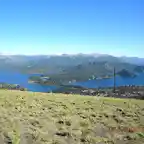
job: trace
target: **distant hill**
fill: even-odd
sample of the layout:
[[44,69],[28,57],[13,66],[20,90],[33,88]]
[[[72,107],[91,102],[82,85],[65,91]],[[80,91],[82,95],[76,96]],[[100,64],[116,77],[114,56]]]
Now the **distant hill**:
[[144,66],[144,58],[132,57],[121,57],[120,59],[125,62],[133,64],[139,65],[142,66],[140,65]]
[[112,76],[113,74],[113,70],[114,66],[116,68],[116,72],[118,72],[122,70],[126,70],[130,73],[139,73],[144,71],[144,66],[141,65],[143,60],[143,59],[136,58],[137,62],[132,60],[134,59],[133,58],[123,57],[116,57],[109,55],[104,55],[98,54],[92,53],[94,54],[82,54],[70,55],[66,54],[60,55],[39,55],[35,56],[17,55],[0,55],[0,70],[18,71],[24,73],[42,73],[46,75],[49,75],[56,80],[59,79],[66,80],[84,80],[93,79],[99,77]]
[[122,77],[127,78],[131,77],[132,78],[136,77],[136,74],[128,71],[129,70],[124,69],[122,70],[118,72],[117,71],[117,75],[121,76]]

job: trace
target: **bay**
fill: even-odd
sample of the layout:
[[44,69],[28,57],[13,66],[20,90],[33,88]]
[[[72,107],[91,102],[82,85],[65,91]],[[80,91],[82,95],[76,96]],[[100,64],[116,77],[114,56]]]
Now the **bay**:
[[[48,86],[39,84],[29,83],[28,82],[29,77],[33,75],[41,75],[39,74],[23,74],[16,72],[10,72],[0,71],[0,83],[16,84],[18,84],[23,87],[27,88],[28,91],[39,92],[49,92],[57,89],[57,87],[55,86]],[[112,87],[114,82],[113,78],[109,78],[111,79],[103,79],[95,80],[91,80],[80,82],[73,83],[73,85],[82,86],[88,88],[99,88]],[[142,73],[137,76],[138,77],[132,78],[128,78],[116,77],[116,86],[129,85],[135,85],[144,86],[144,73]]]

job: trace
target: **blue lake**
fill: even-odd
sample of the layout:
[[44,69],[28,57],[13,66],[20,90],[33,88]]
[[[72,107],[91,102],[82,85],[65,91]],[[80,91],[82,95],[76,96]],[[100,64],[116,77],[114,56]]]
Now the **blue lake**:
[[[37,84],[32,84],[28,83],[28,78],[32,75],[34,75],[34,74],[33,74],[28,75],[19,73],[11,72],[0,72],[0,82],[3,82],[11,84],[18,84],[26,88],[30,91],[37,92],[46,92],[57,89],[55,86],[48,86]],[[82,87],[93,88],[97,88],[102,87],[100,88],[108,87],[112,87],[113,85],[113,78],[109,79],[93,80],[92,80],[81,82],[73,83],[73,85],[84,86]],[[143,73],[134,78],[126,78],[116,77],[116,86],[129,85],[144,85],[144,73]],[[39,74],[35,74],[36,75],[38,75]]]
[[55,86],[49,86],[37,84],[28,83],[28,80],[31,75],[40,75],[38,74],[28,74],[30,75],[18,73],[12,72],[0,72],[0,82],[2,82],[10,84],[18,84],[23,87],[28,89],[29,91],[38,92],[46,92],[57,89]]
[[[92,88],[97,88],[101,87],[102,88],[109,87],[113,87],[114,83],[114,79],[112,78],[108,79],[105,79],[93,80],[81,82],[74,83],[74,85],[83,86],[83,87]],[[124,78],[117,76],[116,79],[116,86],[131,85],[133,85],[144,86],[144,73],[140,74],[136,77],[134,78]]]

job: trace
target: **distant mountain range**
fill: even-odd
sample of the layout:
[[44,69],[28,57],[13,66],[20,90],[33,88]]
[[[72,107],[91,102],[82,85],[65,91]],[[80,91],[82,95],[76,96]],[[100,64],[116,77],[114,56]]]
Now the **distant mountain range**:
[[94,53],[92,54],[82,54],[70,55],[66,54],[60,55],[39,55],[35,56],[17,55],[0,55],[0,70],[18,71],[24,73],[42,73],[48,75],[55,78],[56,79],[61,77],[61,79],[76,79],[81,80],[88,79],[94,76],[96,77],[103,76],[108,76],[113,74],[113,68],[115,67],[117,73],[121,73],[119,72],[125,70],[128,72],[132,74],[139,73],[144,71],[144,58],[130,57],[115,57],[115,56],[99,54]]
[[127,56],[117,57],[105,54],[91,53],[93,54],[85,54],[79,53],[77,54],[70,54],[54,55],[4,55],[0,54],[0,60],[4,60],[16,62],[18,63],[19,62],[23,62],[21,61],[25,62],[31,60],[39,60],[45,58],[57,58],[55,57],[60,58],[74,58],[81,57],[89,59],[95,59],[97,61],[103,61],[107,60],[108,61],[115,60],[129,63],[134,64],[140,65],[144,65],[144,58],[132,57],[125,57]]

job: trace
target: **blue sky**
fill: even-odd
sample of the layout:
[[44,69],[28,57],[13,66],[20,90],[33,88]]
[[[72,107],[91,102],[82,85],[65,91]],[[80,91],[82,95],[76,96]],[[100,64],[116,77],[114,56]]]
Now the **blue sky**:
[[0,53],[21,54],[49,54],[72,53],[105,53],[120,56],[120,55],[135,56],[144,57],[144,52],[142,52],[144,45],[144,0],[0,0]]

